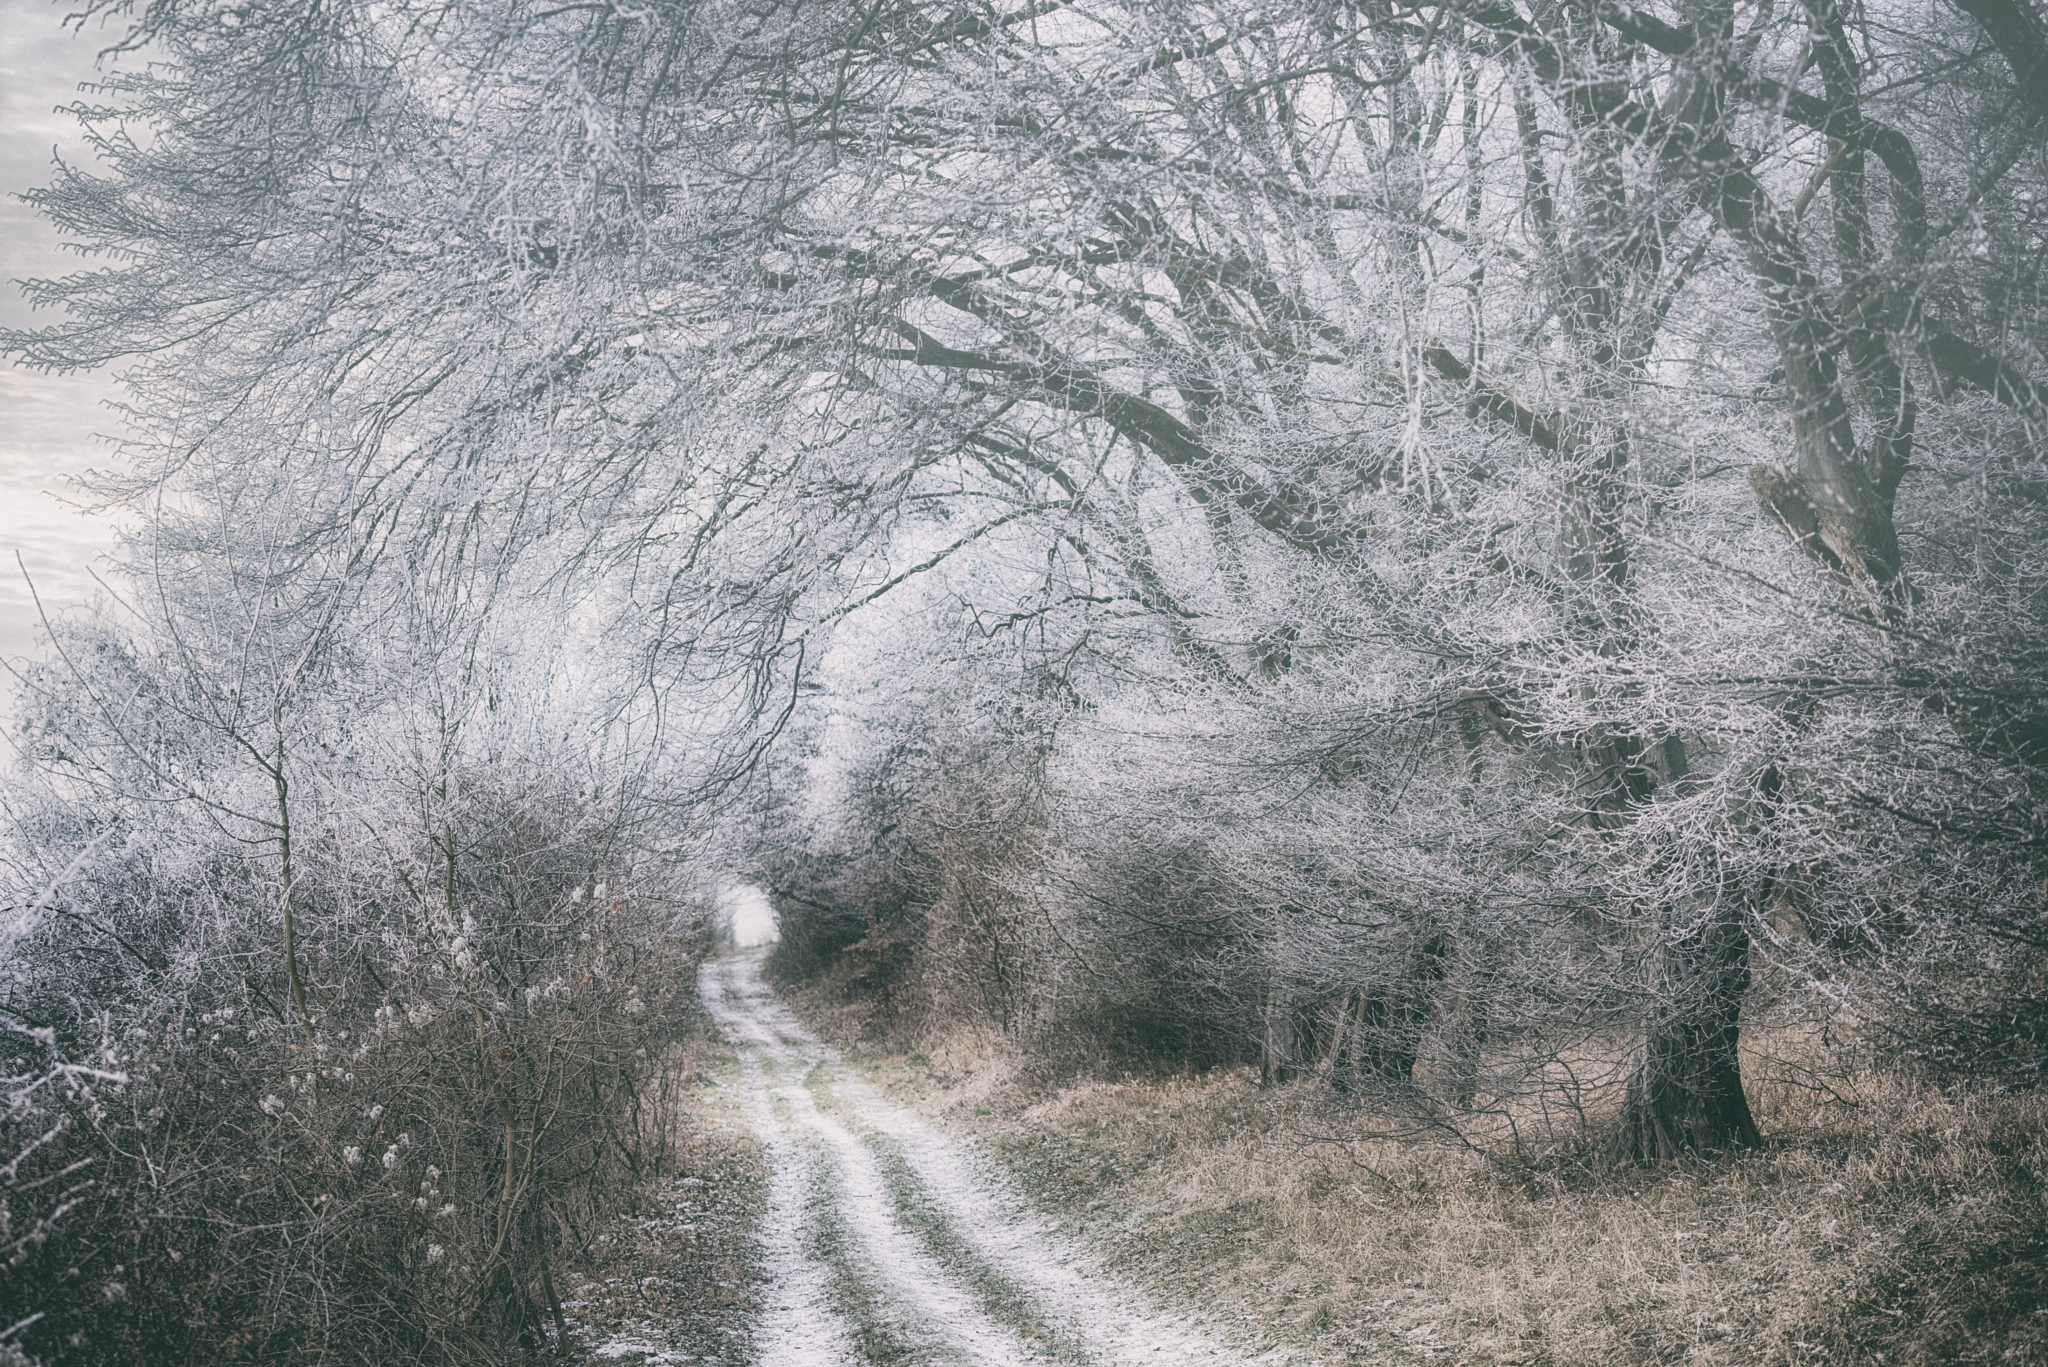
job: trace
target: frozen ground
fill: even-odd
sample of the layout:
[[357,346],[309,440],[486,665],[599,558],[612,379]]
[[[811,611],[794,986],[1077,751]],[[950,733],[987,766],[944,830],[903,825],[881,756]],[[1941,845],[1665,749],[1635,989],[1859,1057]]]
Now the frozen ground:
[[993,1162],[960,1137],[941,1133],[876,1092],[788,1012],[761,980],[758,953],[706,963],[700,982],[703,999],[739,1054],[743,1066],[742,1110],[764,1144],[771,1171],[763,1234],[767,1288],[755,1341],[760,1367],[838,1367],[842,1364],[1277,1364],[1282,1358],[1240,1351],[1210,1326],[1162,1311],[1140,1293],[1106,1275],[1083,1250],[1038,1219],[1008,1187]]

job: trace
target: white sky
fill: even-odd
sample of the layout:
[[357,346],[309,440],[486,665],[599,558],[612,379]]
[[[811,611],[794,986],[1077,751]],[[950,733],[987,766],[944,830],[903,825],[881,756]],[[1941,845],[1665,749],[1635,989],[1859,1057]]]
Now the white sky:
[[[111,465],[114,453],[94,435],[116,430],[115,416],[103,406],[118,390],[106,373],[49,377],[0,362],[0,657],[33,652],[36,614],[16,560],[20,554],[48,608],[81,603],[94,592],[88,571],[112,542],[108,520],[82,514],[69,479],[90,467]],[[35,0],[0,0],[0,197],[0,326],[19,328],[47,323],[52,315],[32,313],[15,282],[28,277],[61,275],[80,268],[80,258],[60,250],[58,234],[16,196],[51,179],[53,150],[61,144],[69,157],[82,156],[76,123],[54,109],[78,97],[78,86],[95,77],[95,54],[108,40],[98,29],[83,36],[60,25],[69,4]],[[0,717],[11,712],[11,697],[0,698]]]
[[729,916],[734,944],[739,948],[748,948],[772,942],[778,938],[777,921],[767,893],[755,885],[741,884],[724,888],[720,900],[725,914]]

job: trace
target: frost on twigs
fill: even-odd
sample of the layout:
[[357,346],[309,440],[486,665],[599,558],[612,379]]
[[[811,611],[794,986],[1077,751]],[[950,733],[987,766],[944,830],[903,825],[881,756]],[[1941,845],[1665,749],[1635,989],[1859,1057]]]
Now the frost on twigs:
[[870,1034],[910,1041],[947,1022],[1006,1036],[1053,1069],[1252,1067],[1347,1127],[1525,1157],[1547,1143],[1627,1162],[1717,1160],[1758,1140],[1745,1073],[1758,1020],[1789,1018],[1829,1040],[1823,1087],[1864,1047],[2017,1083],[2041,1072],[2048,501],[2042,499],[2043,213],[2038,34],[2002,0],[1944,8],[1738,5],[1676,23],[1629,7],[1280,4],[510,6],[463,0],[89,4],[136,61],[81,106],[101,161],[30,195],[96,267],[28,286],[48,326],[0,340],[33,367],[120,371],[136,438],[93,492],[134,514],[102,609],[51,622],[52,654],[20,671],[19,773],[9,777],[7,1014],[128,1085],[66,1093],[33,1162],[164,1274],[161,1294],[95,1301],[78,1287],[151,1282],[37,1248],[7,1288],[50,1308],[26,1337],[119,1357],[166,1323],[220,1357],[400,1360],[558,1338],[559,1257],[661,1149],[658,1076],[715,870],[742,866],[777,899],[776,975],[832,984]]
[[[60,906],[16,942],[5,1007],[55,1024],[10,1037],[4,1193],[7,1302],[42,1311],[22,1339],[33,1351],[77,1333],[141,1361],[167,1336],[233,1353],[254,1334],[298,1333],[316,1304],[322,1333],[386,1360],[411,1360],[438,1335],[556,1333],[549,1286],[573,1261],[560,1231],[602,1219],[663,1167],[673,1097],[659,1084],[660,1061],[686,1010],[671,985],[692,971],[700,907],[688,871],[644,856],[603,902],[570,903],[558,890],[620,852],[602,811],[593,822],[557,793],[467,778],[434,826],[459,838],[452,863],[408,821],[407,772],[328,758],[314,745],[298,780],[356,794],[378,840],[293,850],[294,949],[309,1011],[299,1018],[278,941],[278,852],[209,841],[176,805],[97,808],[128,831],[75,869]],[[88,918],[125,944],[135,976],[93,977],[100,960],[75,928]],[[98,1240],[119,1237],[125,1274],[80,1255],[67,1233],[83,1218]],[[57,789],[39,791],[36,810],[59,831],[80,813]],[[467,976],[448,974],[443,926],[453,920],[472,964]],[[307,1299],[261,1292],[286,1260]],[[372,1291],[365,1267],[401,1272],[400,1292]],[[69,1048],[95,1057],[92,1068],[62,1062]]]

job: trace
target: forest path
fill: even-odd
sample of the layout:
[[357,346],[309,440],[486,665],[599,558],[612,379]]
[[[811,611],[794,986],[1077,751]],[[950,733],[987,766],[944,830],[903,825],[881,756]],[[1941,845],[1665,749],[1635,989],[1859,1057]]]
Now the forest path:
[[753,1359],[763,1367],[839,1367],[860,1364],[1166,1364],[1271,1364],[1284,1359],[1236,1350],[1106,1275],[1079,1247],[1050,1228],[1008,1186],[991,1159],[883,1097],[787,1011],[761,979],[761,954],[747,953],[705,963],[699,980],[703,1000],[742,1060],[741,1109],[763,1144],[772,1174],[762,1232],[768,1286]]

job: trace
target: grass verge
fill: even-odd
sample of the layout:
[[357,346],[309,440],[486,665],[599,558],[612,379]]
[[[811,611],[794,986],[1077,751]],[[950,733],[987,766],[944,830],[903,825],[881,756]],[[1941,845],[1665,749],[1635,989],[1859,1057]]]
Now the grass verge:
[[813,1003],[806,1013],[879,1085],[937,1121],[980,1134],[1039,1208],[1088,1241],[1120,1273],[1333,1363],[1612,1364],[1845,1364],[2048,1363],[2048,1097],[1952,1093],[1900,1074],[1866,1074],[1838,1096],[1781,1084],[1753,1089],[1768,1147],[1742,1160],[1659,1169],[1591,1171],[1564,1163],[1516,1168],[1436,1144],[1348,1141],[1312,1087],[1267,1090],[1245,1069],[1159,1079],[1043,1079],[986,1036],[932,1039],[921,1054],[879,1053]]
[[762,1290],[758,1228],[765,1202],[767,1173],[757,1144],[730,1100],[739,1081],[738,1058],[705,1020],[668,1058],[672,1079],[688,1091],[673,1171],[651,1186],[636,1213],[589,1235],[585,1265],[562,1287],[574,1350],[581,1360],[631,1367],[661,1363],[743,1364],[752,1361],[752,1334]]

